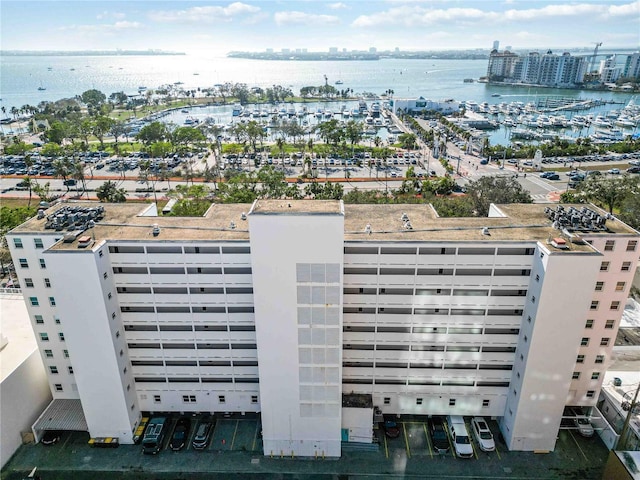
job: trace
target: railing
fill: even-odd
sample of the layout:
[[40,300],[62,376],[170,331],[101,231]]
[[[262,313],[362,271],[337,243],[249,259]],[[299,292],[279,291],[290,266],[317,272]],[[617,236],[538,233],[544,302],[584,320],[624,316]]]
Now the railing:
[[0,288],[0,294],[21,294],[22,292],[20,288]]

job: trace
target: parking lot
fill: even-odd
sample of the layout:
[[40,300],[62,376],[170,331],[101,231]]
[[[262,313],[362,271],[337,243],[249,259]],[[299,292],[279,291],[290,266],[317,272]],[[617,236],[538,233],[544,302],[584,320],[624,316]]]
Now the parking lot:
[[58,444],[48,447],[40,445],[24,445],[16,454],[2,472],[2,480],[20,479],[36,465],[43,480],[66,479],[138,479],[143,478],[166,479],[267,478],[315,479],[356,478],[462,478],[487,479],[600,479],[609,452],[598,437],[584,438],[572,430],[560,430],[555,451],[549,453],[509,452],[502,440],[496,422],[487,419],[496,442],[496,451],[482,452],[473,438],[474,457],[467,459],[456,458],[451,447],[446,454],[439,455],[433,447],[428,431],[428,419],[424,417],[404,417],[398,420],[400,435],[396,438],[386,438],[381,428],[374,431],[379,443],[370,450],[360,452],[345,447],[340,460],[273,458],[263,456],[260,435],[260,421],[257,417],[235,415],[228,418],[218,417],[208,447],[203,451],[196,451],[191,446],[191,440],[197,427],[197,421],[193,421],[188,444],[182,451],[174,452],[167,448],[177,417],[173,417],[162,451],[156,456],[142,454],[140,445],[122,445],[116,449],[91,448],[87,445],[88,437],[87,433],[65,432]]

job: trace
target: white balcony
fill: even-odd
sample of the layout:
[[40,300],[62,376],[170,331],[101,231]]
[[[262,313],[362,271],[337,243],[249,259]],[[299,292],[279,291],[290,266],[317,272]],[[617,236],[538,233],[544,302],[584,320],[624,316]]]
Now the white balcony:
[[195,265],[205,265],[208,267],[216,266],[221,264],[221,259],[220,254],[184,254],[182,257],[186,264]]

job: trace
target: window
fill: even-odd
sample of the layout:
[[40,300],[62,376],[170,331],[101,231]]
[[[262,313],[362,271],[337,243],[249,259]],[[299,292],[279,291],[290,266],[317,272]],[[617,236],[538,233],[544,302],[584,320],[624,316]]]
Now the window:
[[49,297],[49,300],[50,306],[54,306],[56,305],[55,298],[53,297]]
[[590,310],[597,310],[599,305],[599,301],[592,301],[590,306]]
[[183,395],[182,398],[183,403],[196,403],[196,396],[194,395]]
[[422,405],[423,401],[423,399],[421,398],[417,398],[416,401],[416,405]]
[[452,398],[450,398],[449,401],[449,406],[455,406],[456,402],[456,399]]
[[607,320],[605,324],[605,329],[613,329],[615,324],[615,320]]
[[589,398],[593,398],[595,394],[595,391],[593,390],[588,390],[586,394],[586,397]]
[[536,274],[535,279],[538,283],[539,282],[540,278],[539,274]]
[[55,387],[55,391],[60,392],[64,391],[63,390],[62,384],[55,384],[54,387]]
[[601,271],[608,271],[609,269],[610,262],[608,261],[604,261],[601,263],[600,270]]
[[601,339],[600,346],[608,346],[610,342],[610,338],[608,337],[604,337]]
[[72,366],[68,366],[68,372],[69,374],[73,374],[74,373],[73,368]]
[[587,320],[586,321],[585,328],[588,329],[589,329],[593,328],[594,322],[594,320],[593,319],[589,319]]
[[46,359],[47,358],[53,358],[54,356],[52,350],[49,349],[45,349],[44,351]]
[[626,286],[626,282],[617,282],[616,284],[615,291],[624,291]]
[[46,263],[44,259],[40,259],[39,262],[41,270],[42,269],[46,269]]
[[69,358],[69,354],[68,350],[64,349],[66,350],[63,350],[63,354],[64,358]]
[[161,396],[159,395],[154,395],[154,403],[161,403]]
[[572,377],[573,380],[579,380],[580,378],[581,373],[579,372],[573,372]]
[[604,287],[604,282],[600,281],[598,281],[597,283],[596,281],[595,291],[602,291]]
[[637,246],[637,240],[629,240],[626,249],[626,251],[635,251]]
[[36,249],[43,249],[44,247],[43,242],[41,238],[34,238],[34,245]]
[[58,326],[61,322],[59,317],[55,316],[54,315],[54,320],[55,324],[58,324]]
[[59,340],[61,341],[65,341],[64,335],[61,331],[59,334],[58,332]]
[[59,374],[57,366],[49,366],[50,373],[53,374]]
[[621,271],[629,271],[631,267],[631,262],[630,262],[626,261],[628,262],[623,262],[622,265]]
[[106,279],[108,278],[108,273],[106,272],[103,273],[103,278]]
[[27,261],[28,260],[24,258],[20,258],[19,261],[20,267],[23,268],[29,268],[29,266]]
[[534,303],[535,303],[536,298],[534,297],[536,296],[532,296],[531,298],[531,302]]
[[581,346],[588,346],[589,342],[589,338],[587,337],[583,337],[581,340]]
[[383,402],[384,405],[389,405],[390,403],[390,397],[384,397]]
[[44,283],[46,288],[51,288],[51,283],[49,278],[44,278]]
[[600,372],[593,372],[591,378],[591,380],[598,380],[600,377]]
[[610,306],[610,310],[619,310],[620,306],[620,301],[612,301]]
[[615,245],[615,241],[613,240],[606,240],[605,244],[604,251],[613,251]]
[[576,363],[584,363],[584,360],[585,356],[583,355],[578,355],[576,361]]
[[35,320],[36,324],[44,324],[43,316],[41,315],[35,315]]
[[219,403],[224,404],[226,401],[226,399],[224,395],[219,395],[218,398]]
[[251,403],[253,404],[257,404],[258,402],[258,396],[256,395],[252,395],[251,398]]
[[99,257],[103,257],[103,251],[101,250],[97,253],[99,253]]
[[33,306],[39,306],[39,302],[37,297],[29,297],[30,303]]
[[482,402],[482,407],[489,407],[490,405],[490,400],[487,399],[483,399]]
[[17,238],[13,238],[14,246],[17,249],[21,249],[23,248],[23,244],[21,239]]
[[604,363],[604,360],[605,356],[603,355],[597,355],[595,361],[596,364],[600,364]]

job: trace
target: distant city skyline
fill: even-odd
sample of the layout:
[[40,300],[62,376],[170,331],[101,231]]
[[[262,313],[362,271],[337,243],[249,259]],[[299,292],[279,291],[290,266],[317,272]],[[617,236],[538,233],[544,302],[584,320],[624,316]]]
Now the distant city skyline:
[[603,49],[620,48],[639,48],[640,1],[614,0],[563,2],[512,0],[442,0],[314,1],[254,1],[197,2],[191,1],[99,1],[72,2],[64,1],[2,1],[1,40],[3,50],[135,50],[158,49],[191,53],[224,54],[233,50],[256,51],[290,49],[306,49],[310,51],[326,51],[332,47],[350,50],[367,50],[372,47],[381,50],[429,50],[489,48],[498,39],[502,48],[508,45],[518,50],[557,48],[589,48],[596,42],[603,42]]

